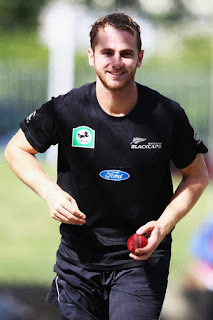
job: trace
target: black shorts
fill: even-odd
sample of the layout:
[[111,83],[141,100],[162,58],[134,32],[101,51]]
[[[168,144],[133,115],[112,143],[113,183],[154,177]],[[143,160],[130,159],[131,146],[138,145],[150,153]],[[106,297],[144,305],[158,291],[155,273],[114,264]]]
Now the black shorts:
[[166,291],[169,268],[170,256],[164,252],[159,252],[156,256],[152,256],[146,261],[144,261],[143,266],[133,268],[120,271],[88,271],[78,266],[70,265],[63,261],[60,261],[60,271],[58,268],[58,274],[53,282],[48,295],[46,301],[57,305],[62,319],[75,320],[159,320]]

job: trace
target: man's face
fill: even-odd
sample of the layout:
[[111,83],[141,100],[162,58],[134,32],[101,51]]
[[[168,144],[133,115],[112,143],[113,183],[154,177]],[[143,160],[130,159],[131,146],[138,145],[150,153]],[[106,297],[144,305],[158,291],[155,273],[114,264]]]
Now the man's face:
[[134,78],[135,74],[137,68],[141,66],[143,55],[143,51],[139,52],[137,47],[136,34],[132,35],[130,32],[117,29],[109,25],[104,28],[100,29],[97,36],[97,43],[95,47],[94,51],[90,50],[88,51],[89,59],[89,64],[94,67],[97,75],[97,85],[100,80],[106,89],[113,90],[122,89],[134,82]]

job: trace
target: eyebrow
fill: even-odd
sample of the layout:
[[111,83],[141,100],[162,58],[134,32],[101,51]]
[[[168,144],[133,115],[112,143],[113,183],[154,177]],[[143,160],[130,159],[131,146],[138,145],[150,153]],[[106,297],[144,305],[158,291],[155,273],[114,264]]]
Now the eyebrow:
[[[116,51],[114,49],[110,48],[104,48],[100,50],[100,52],[111,51],[111,52]],[[121,53],[125,52],[134,53],[134,50],[133,50],[129,48],[128,49],[124,49],[120,51]]]

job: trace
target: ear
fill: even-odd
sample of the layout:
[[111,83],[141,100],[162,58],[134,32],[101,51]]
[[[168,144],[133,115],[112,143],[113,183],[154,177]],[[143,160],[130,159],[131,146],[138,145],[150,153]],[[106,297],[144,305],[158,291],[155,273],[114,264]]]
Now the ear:
[[94,67],[94,53],[92,49],[88,49],[88,57],[89,65],[92,67]]
[[144,54],[144,50],[141,50],[139,54],[137,66],[138,68],[141,67]]

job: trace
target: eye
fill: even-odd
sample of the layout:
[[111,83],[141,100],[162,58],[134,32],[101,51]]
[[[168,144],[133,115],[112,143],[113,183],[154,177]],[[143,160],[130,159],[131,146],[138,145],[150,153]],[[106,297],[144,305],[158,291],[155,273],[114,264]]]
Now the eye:
[[131,57],[133,55],[132,52],[126,51],[125,50],[122,54],[123,57]]
[[101,54],[108,56],[112,56],[113,53],[109,51],[106,51]]

